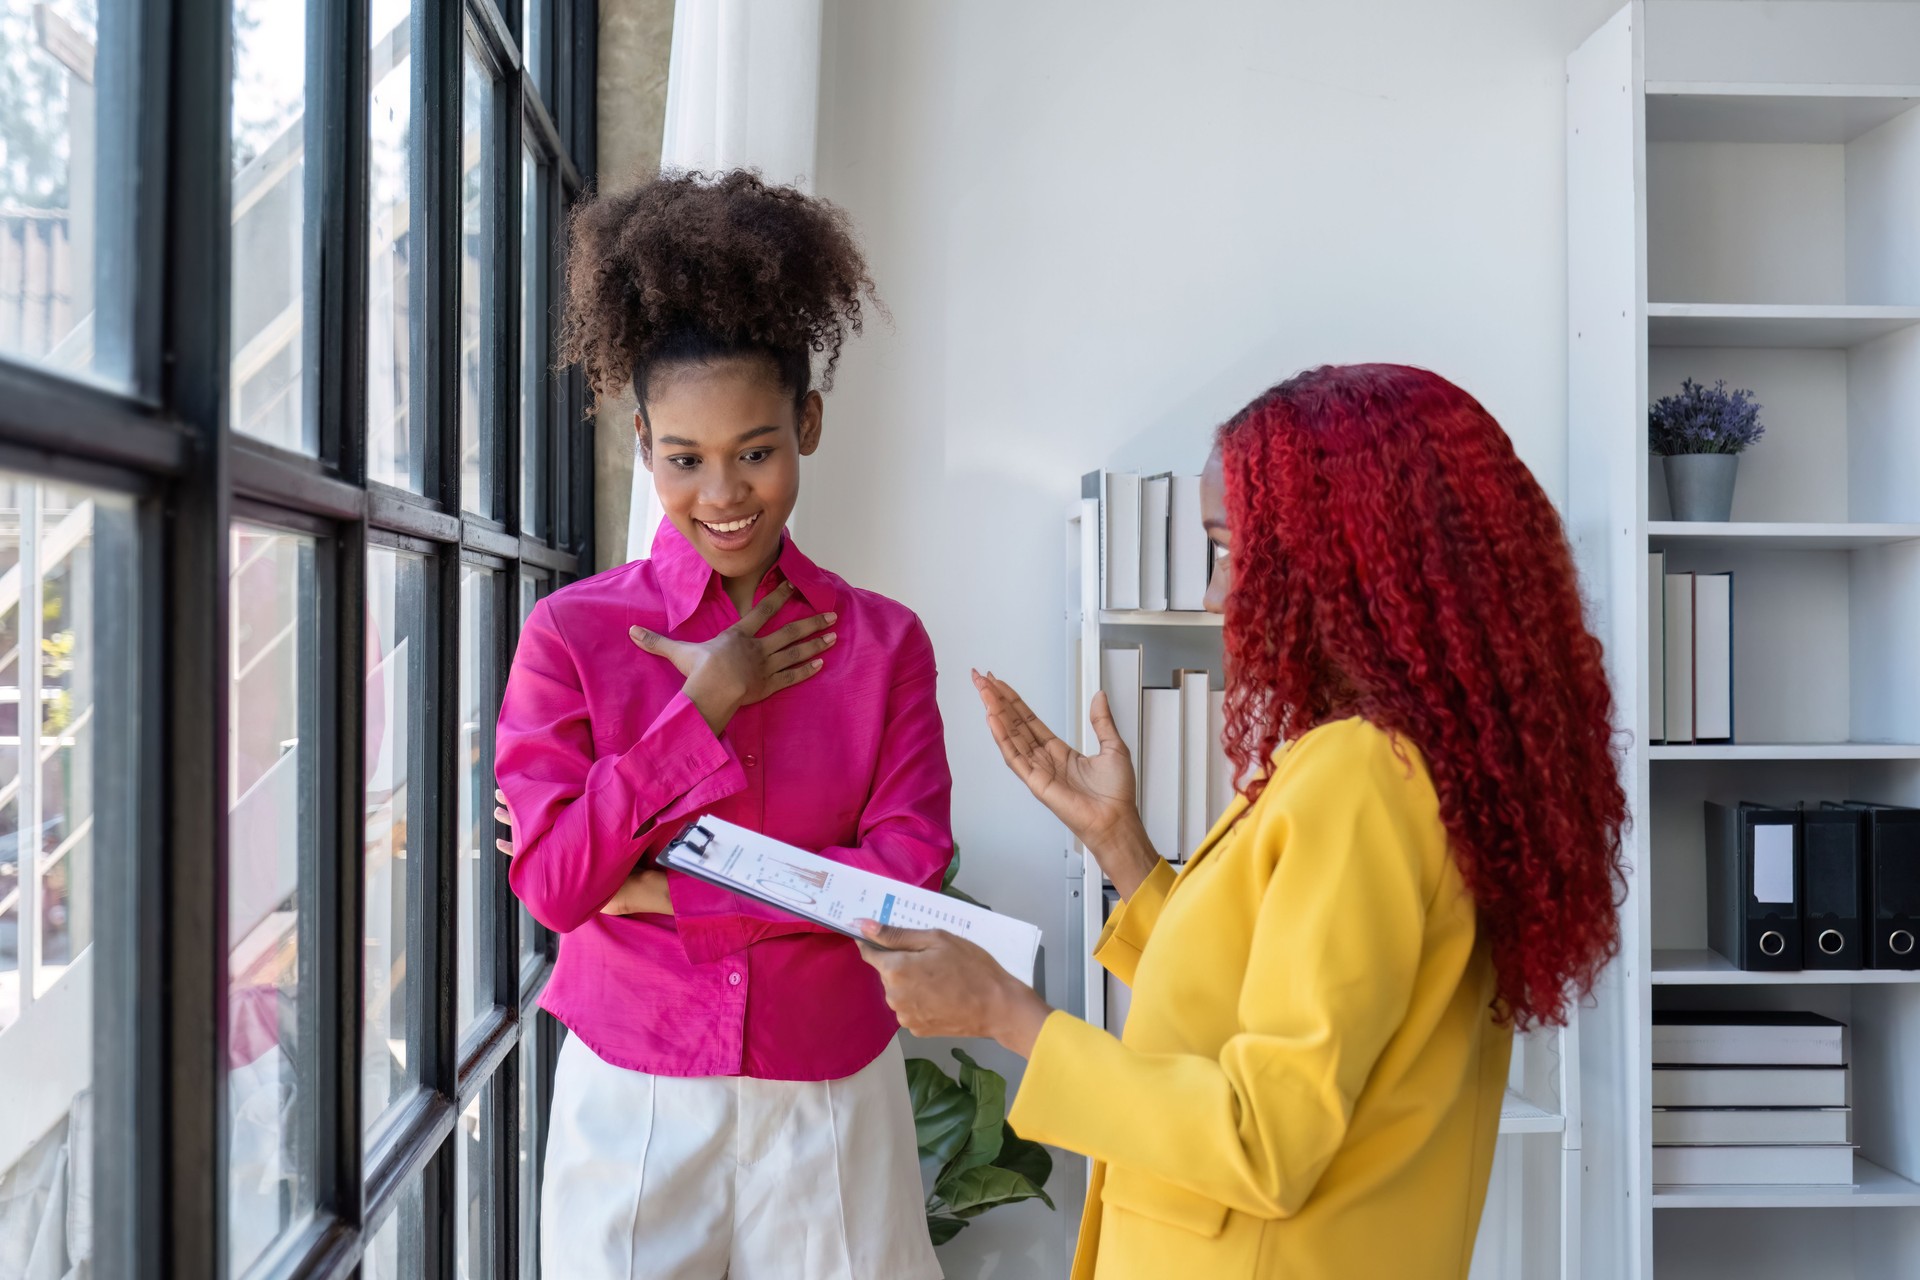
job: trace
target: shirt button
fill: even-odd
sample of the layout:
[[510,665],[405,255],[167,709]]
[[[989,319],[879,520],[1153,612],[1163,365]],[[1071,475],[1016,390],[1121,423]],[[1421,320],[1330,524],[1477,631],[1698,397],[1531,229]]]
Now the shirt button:
[[747,754],[744,758],[743,762],[746,767],[755,767],[757,764],[757,757],[751,754]]
[[729,975],[729,985],[738,986],[742,980],[740,973],[734,972]]

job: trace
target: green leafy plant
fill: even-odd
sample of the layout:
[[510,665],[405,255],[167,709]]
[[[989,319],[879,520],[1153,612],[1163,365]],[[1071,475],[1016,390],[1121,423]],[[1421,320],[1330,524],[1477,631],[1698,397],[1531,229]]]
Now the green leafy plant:
[[[949,1076],[930,1059],[908,1058],[906,1065],[924,1184],[931,1188],[926,1207],[929,1232],[935,1246],[946,1243],[968,1225],[971,1219],[999,1205],[1037,1198],[1056,1209],[1044,1188],[1052,1170],[1052,1157],[1042,1145],[1020,1138],[1006,1122],[1006,1082],[999,1074],[981,1066],[963,1050],[955,1049],[952,1054],[961,1066],[957,1078]],[[985,906],[955,886],[961,855],[957,845],[942,883],[942,894],[979,906]]]
[[963,1050],[952,1050],[960,1071],[952,1078],[930,1059],[912,1058],[906,1065],[924,1181],[932,1187],[926,1203],[928,1229],[936,1247],[952,1239],[974,1218],[997,1206],[1036,1198],[1055,1208],[1044,1187],[1052,1171],[1052,1157],[1042,1145],[1019,1137],[1006,1122],[1006,1083],[1001,1075],[981,1066]]

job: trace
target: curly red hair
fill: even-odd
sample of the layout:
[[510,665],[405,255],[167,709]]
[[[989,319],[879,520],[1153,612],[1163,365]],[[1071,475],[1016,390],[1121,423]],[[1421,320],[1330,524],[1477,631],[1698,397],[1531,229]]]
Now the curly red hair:
[[1226,609],[1228,754],[1255,798],[1264,782],[1259,769],[1279,745],[1330,719],[1357,714],[1419,748],[1433,780],[1451,849],[1473,898],[1497,973],[1496,1016],[1521,1027],[1561,1023],[1619,946],[1617,908],[1624,895],[1622,840],[1627,818],[1601,645],[1588,629],[1561,520],[1493,417],[1470,395],[1432,372],[1388,364],[1312,369],[1262,394],[1219,430],[1234,569]]

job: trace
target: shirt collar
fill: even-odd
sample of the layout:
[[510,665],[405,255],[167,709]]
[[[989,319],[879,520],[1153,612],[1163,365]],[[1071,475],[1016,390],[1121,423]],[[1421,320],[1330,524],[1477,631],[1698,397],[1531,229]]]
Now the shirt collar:
[[[667,629],[677,629],[698,609],[718,575],[671,520],[661,520],[650,555],[667,613]],[[798,549],[791,535],[783,530],[781,550],[772,570],[756,592],[756,599],[775,582],[774,571],[791,583],[816,613],[832,610],[838,595],[829,576]]]

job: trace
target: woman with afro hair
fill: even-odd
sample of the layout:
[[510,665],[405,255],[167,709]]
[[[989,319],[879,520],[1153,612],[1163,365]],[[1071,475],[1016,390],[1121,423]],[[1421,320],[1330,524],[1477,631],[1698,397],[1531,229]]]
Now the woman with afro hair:
[[1600,643],[1586,629],[1570,551],[1557,515],[1493,418],[1467,393],[1426,370],[1375,365],[1314,369],[1265,392],[1222,427],[1203,476],[1203,518],[1220,555],[1207,607],[1225,615],[1227,747],[1240,792],[1178,875],[1147,840],[1134,800],[1133,767],[1102,696],[1091,711],[1099,752],[1085,757],[1058,740],[1001,680],[975,679],[1005,761],[1094,854],[1122,898],[1094,954],[1134,991],[1122,1038],[1053,1010],[970,945],[946,935],[865,926],[892,1005],[915,1034],[992,1037],[1030,1060],[1009,1120],[1025,1136],[1094,1157],[1075,1280],[1457,1278],[1467,1276],[1499,1125],[1513,1029],[1562,1022],[1617,948],[1624,804]]
[[822,442],[824,398],[846,337],[859,332],[874,289],[845,215],[828,203],[744,173],[667,175],[584,204],[573,216],[563,348],[603,399],[633,387],[637,443],[666,515],[648,557],[560,589],[538,604],[522,632],[498,723],[497,773],[514,841],[509,882],[535,918],[562,936],[543,1006],[570,1029],[556,1071],[542,1195],[541,1256],[547,1276],[722,1280],[920,1280],[940,1274],[929,1245],[904,1068],[882,987],[852,940],[650,864],[687,818],[708,812],[829,858],[909,882],[937,888],[951,859],[950,789],[930,642],[912,611],[813,564],[785,531],[805,458]]

